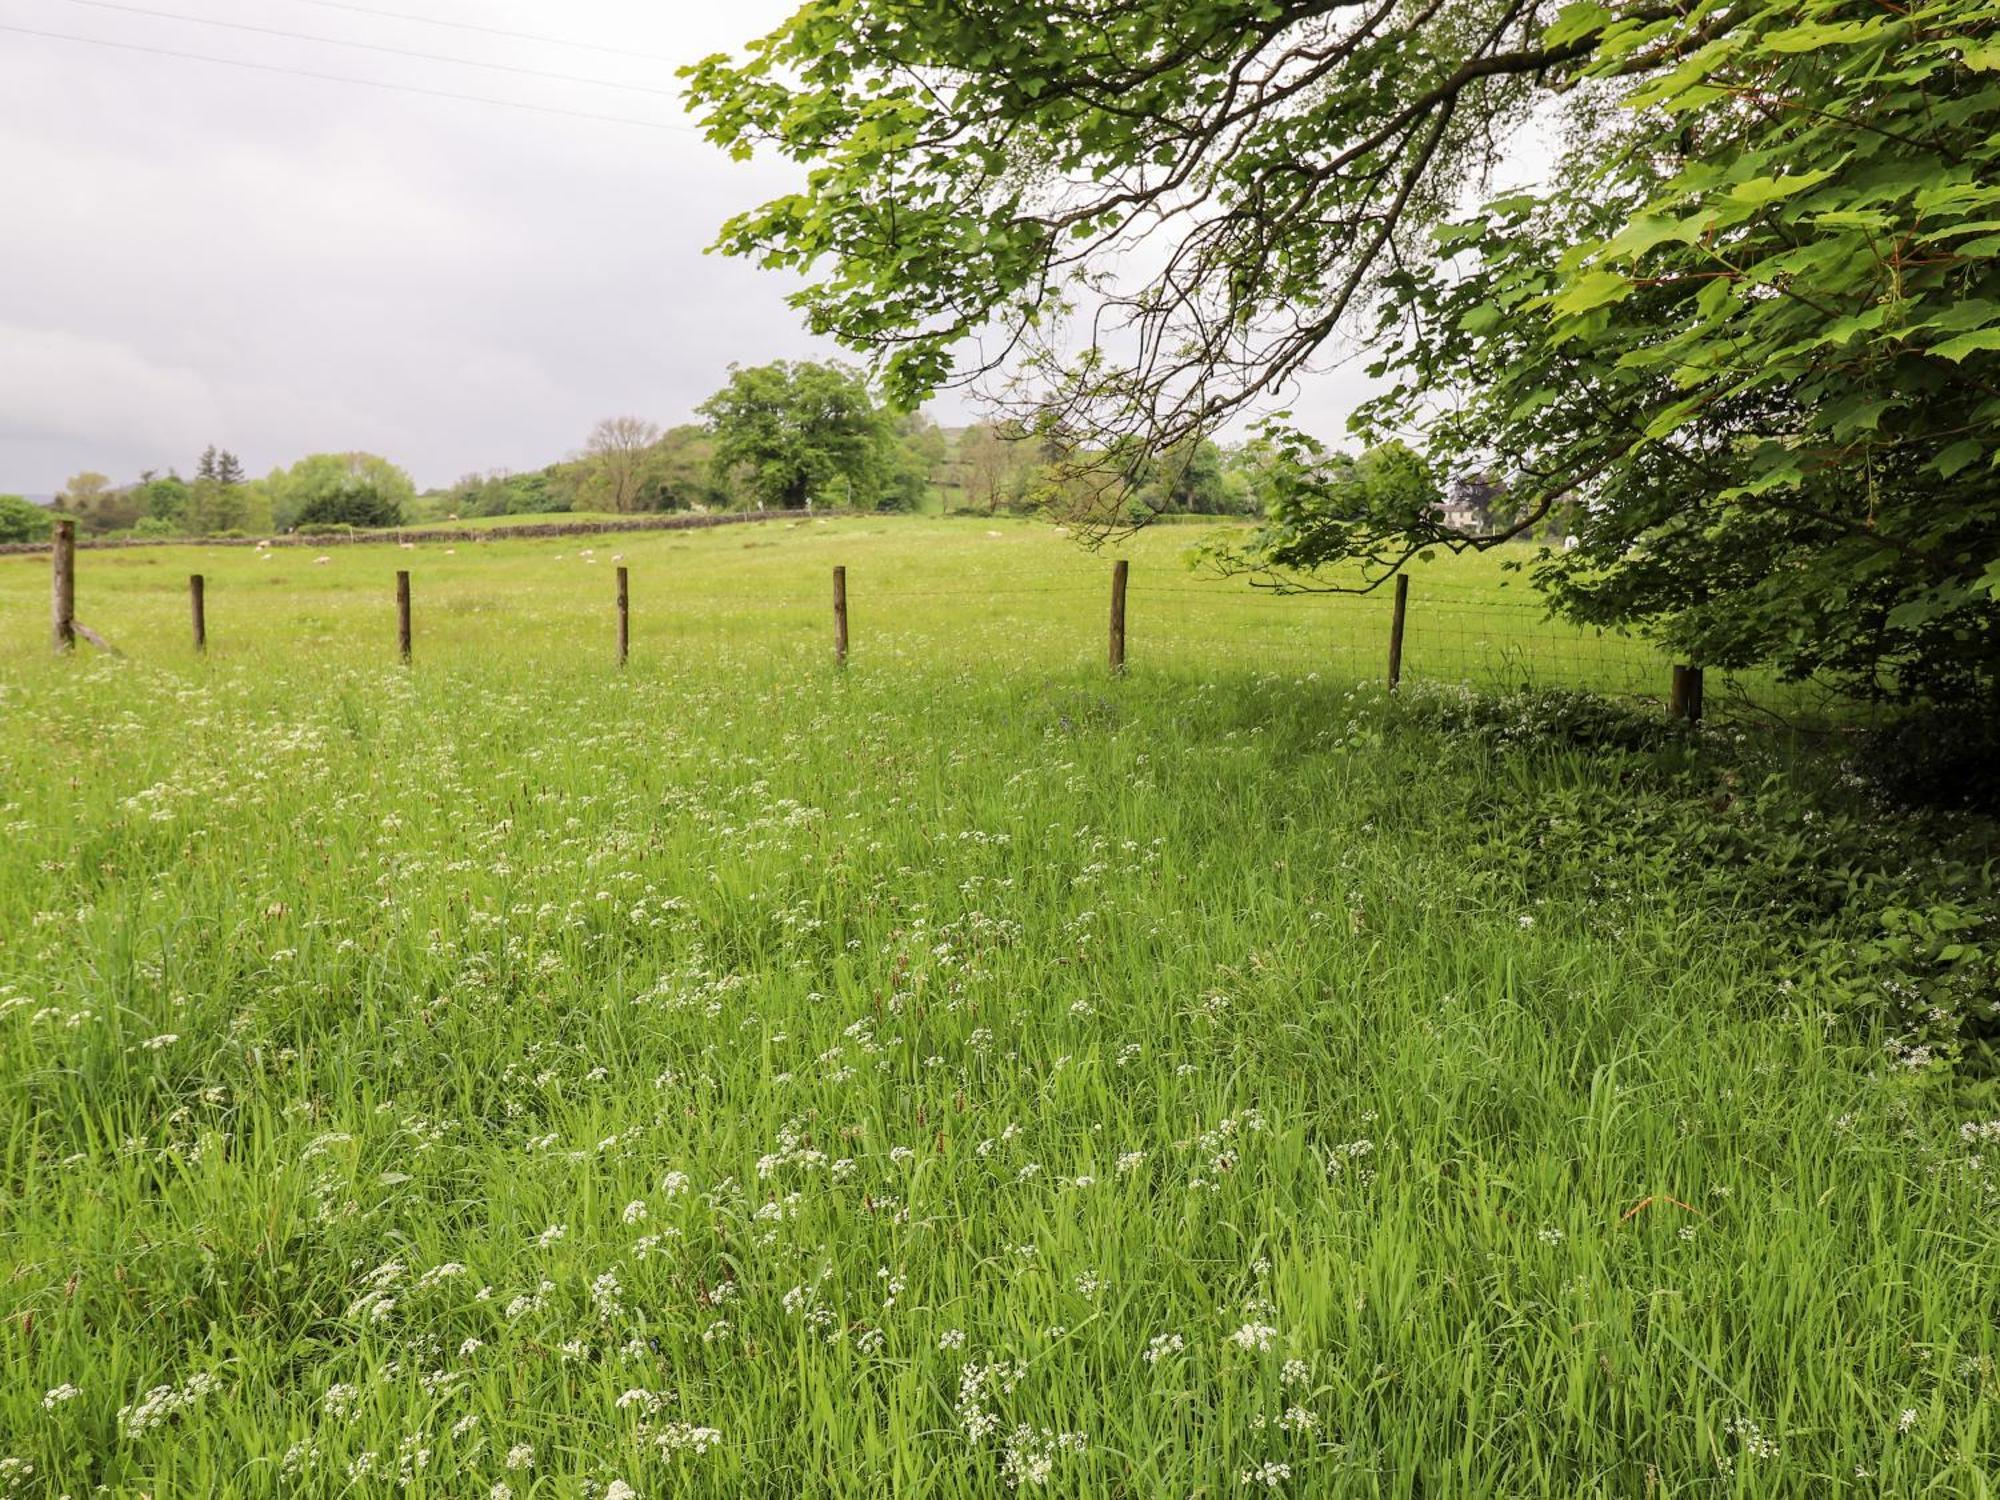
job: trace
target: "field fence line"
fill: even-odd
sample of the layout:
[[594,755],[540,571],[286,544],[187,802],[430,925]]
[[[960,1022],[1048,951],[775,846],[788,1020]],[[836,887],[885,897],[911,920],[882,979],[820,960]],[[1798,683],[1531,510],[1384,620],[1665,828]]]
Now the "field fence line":
[[[1488,688],[1568,688],[1635,702],[1666,704],[1671,715],[1694,722],[1710,707],[1723,715],[1785,723],[1789,714],[1851,724],[1872,706],[1820,684],[1782,682],[1766,673],[1717,671],[1717,693],[1704,695],[1702,670],[1642,636],[1590,626],[1566,627],[1536,601],[1480,599],[1459,588],[1412,590],[1406,574],[1389,596],[1319,592],[1288,598],[1212,584],[1140,581],[1129,590],[1137,607],[1132,638],[1142,661],[1150,648],[1184,666],[1187,656],[1219,649],[1213,631],[1188,630],[1194,610],[1214,611],[1261,638],[1259,648],[1307,652],[1350,669],[1377,652],[1391,692],[1403,681]],[[685,619],[690,609],[724,607],[732,618],[778,614],[790,621],[831,607],[836,665],[847,666],[849,570],[835,566],[831,592],[806,598],[798,576],[748,575],[740,589],[638,591],[639,617]],[[600,536],[634,532],[687,531],[779,520],[799,524],[806,513],[764,511],[466,530],[290,536],[268,542],[222,538],[224,545],[288,547]],[[922,624],[920,600],[1103,600],[1103,582],[1049,580],[1049,573],[1017,568],[974,575],[964,587],[870,586],[867,573],[856,577],[852,594],[868,625],[873,600],[903,604],[884,634]],[[76,539],[73,523],[63,521],[49,545],[19,544],[3,550],[52,553],[55,648],[66,653],[78,637],[96,640],[75,618]],[[1129,561],[1113,561],[1108,616],[1110,670],[1125,670]],[[632,638],[631,570],[618,555],[606,575],[617,579],[612,605],[618,666],[627,665]],[[397,655],[406,666],[416,657],[411,572],[394,573]],[[207,653],[209,601],[203,574],[188,577],[194,651]],[[1074,631],[1075,614],[1059,609],[1026,616],[1014,629]],[[462,593],[438,610],[447,620],[470,609]],[[556,611],[530,610],[523,618],[574,618],[574,605]],[[112,545],[185,545],[162,539],[141,539]],[[343,613],[376,606],[344,597]]]
[[[215,546],[249,548],[393,545],[445,542],[478,543],[522,539],[710,529],[723,526],[769,522],[846,518],[865,513],[841,510],[806,512],[768,511],[634,515],[630,520],[534,523],[486,528],[415,527],[343,532],[270,532],[252,536],[152,537],[75,537],[76,548],[96,550],[159,547]],[[29,555],[53,551],[55,540],[0,543],[0,555]]]

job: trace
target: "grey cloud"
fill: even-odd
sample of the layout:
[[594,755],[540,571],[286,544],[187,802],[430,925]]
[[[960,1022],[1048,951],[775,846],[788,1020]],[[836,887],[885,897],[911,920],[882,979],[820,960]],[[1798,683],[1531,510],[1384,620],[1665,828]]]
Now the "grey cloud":
[[[254,37],[43,0],[0,0],[0,23],[679,125],[649,130],[402,94],[0,32],[0,168],[9,220],[0,237],[0,490],[50,491],[84,467],[120,476],[191,462],[210,441],[236,449],[255,473],[318,449],[384,451],[432,485],[473,469],[538,466],[575,448],[596,418],[629,410],[668,423],[684,419],[737,362],[838,353],[805,335],[784,299],[793,282],[704,252],[724,217],[791,185],[787,167],[733,162],[687,127],[677,101]],[[739,45],[783,18],[793,0],[743,0],[731,5],[600,0],[554,7],[518,0],[374,0],[380,7],[586,39],[687,60]],[[140,0],[150,7],[676,89],[670,66],[377,19],[283,0]],[[1338,409],[1353,385],[1348,375],[1328,387]]]

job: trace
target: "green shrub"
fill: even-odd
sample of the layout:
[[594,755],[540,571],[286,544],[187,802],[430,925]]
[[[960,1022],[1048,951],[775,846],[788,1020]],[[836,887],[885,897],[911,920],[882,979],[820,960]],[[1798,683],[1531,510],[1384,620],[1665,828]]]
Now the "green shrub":
[[41,541],[49,538],[53,528],[53,517],[49,511],[17,495],[0,495],[0,543]]
[[343,525],[351,529],[372,529],[400,526],[403,521],[401,505],[374,487],[358,483],[337,491],[319,495],[307,503],[298,516],[296,526],[300,531],[317,530],[329,524]]
[[1879,786],[1894,799],[1904,804],[1971,809],[1987,813],[2000,812],[2000,779],[1992,769],[2000,763],[2000,723],[1988,715],[1929,710],[1904,716],[1868,737],[1855,764],[1855,772]]

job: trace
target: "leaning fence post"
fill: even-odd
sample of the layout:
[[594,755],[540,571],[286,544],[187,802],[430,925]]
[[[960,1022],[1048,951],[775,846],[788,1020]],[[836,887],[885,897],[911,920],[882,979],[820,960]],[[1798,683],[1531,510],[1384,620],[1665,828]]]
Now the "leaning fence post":
[[843,667],[846,663],[848,654],[849,630],[845,567],[837,564],[833,570],[833,602],[836,664]]
[[1703,708],[1703,672],[1699,666],[1677,664],[1673,667],[1669,707],[1670,716],[1694,724],[1701,720]]
[[402,661],[408,664],[412,655],[412,626],[410,573],[406,570],[398,570],[396,577],[396,602],[397,608],[399,653]]
[[205,615],[205,581],[202,574],[190,574],[189,584],[193,647],[197,653],[205,652],[206,640]]
[[54,526],[52,542],[52,622],[53,648],[58,654],[74,650],[76,636],[75,613],[75,528],[73,520],[58,520]]
[[1388,662],[1388,686],[1390,691],[1396,691],[1400,683],[1409,586],[1408,574],[1398,572],[1394,594]]
[[623,668],[627,663],[629,651],[629,603],[628,568],[622,565],[616,569],[617,657],[618,665]]
[[1109,666],[1114,674],[1124,673],[1126,660],[1126,602],[1129,573],[1129,560],[1119,559],[1114,561],[1109,629]]

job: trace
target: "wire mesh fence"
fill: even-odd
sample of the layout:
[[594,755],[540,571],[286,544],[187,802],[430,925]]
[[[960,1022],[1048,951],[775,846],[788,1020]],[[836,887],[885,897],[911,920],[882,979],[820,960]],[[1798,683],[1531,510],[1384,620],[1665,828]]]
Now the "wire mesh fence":
[[[1070,669],[1111,662],[1112,561],[1075,550],[1025,557],[942,544],[934,554],[871,552],[853,533],[790,549],[757,539],[684,565],[676,554],[690,542],[653,537],[577,547],[547,540],[398,549],[349,547],[336,554],[232,554],[199,584],[151,554],[122,553],[114,566],[86,556],[85,568],[119,567],[118,587],[93,588],[87,575],[75,613],[108,640],[142,656],[160,656],[187,634],[196,593],[194,650],[285,652],[379,638],[387,658],[402,645],[394,574],[411,573],[412,659],[504,651],[526,663],[543,655],[644,665],[749,643],[777,658],[835,656],[834,566],[844,567],[848,652],[854,663],[902,658]],[[1394,607],[1391,593],[1278,595],[1231,579],[1200,576],[1156,555],[1133,566],[1123,612],[1124,660],[1131,668],[1201,676],[1242,669],[1360,682],[1389,676]],[[1409,588],[1400,648],[1401,681],[1499,688],[1572,688],[1624,699],[1668,702],[1675,662],[1656,643],[1635,635],[1575,626],[1551,616],[1539,600],[1495,582],[1421,577]],[[1708,674],[1705,698],[1710,715],[1858,722],[1866,708],[1818,687],[1755,673]],[[9,647],[26,646],[30,568],[47,580],[47,558],[0,558],[0,617]]]

